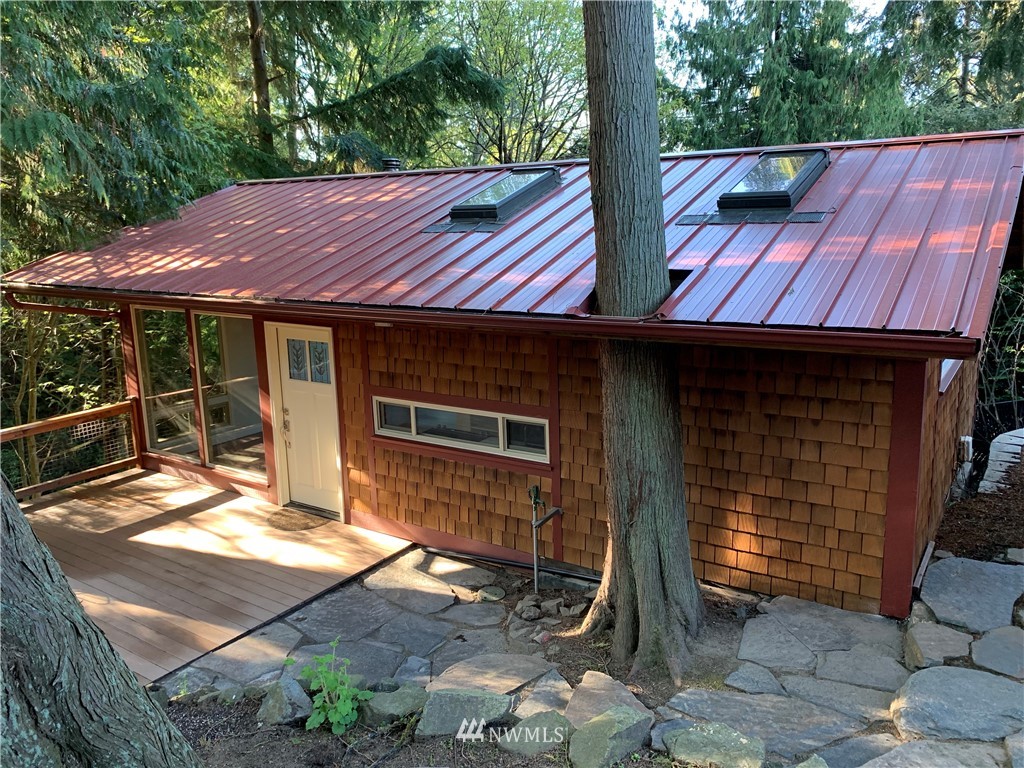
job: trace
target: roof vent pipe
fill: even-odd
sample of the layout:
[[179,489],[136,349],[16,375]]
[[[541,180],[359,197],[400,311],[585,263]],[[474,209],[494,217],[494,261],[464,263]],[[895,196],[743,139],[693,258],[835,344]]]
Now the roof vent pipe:
[[382,167],[383,171],[401,171],[401,159],[394,157],[386,157],[382,159]]

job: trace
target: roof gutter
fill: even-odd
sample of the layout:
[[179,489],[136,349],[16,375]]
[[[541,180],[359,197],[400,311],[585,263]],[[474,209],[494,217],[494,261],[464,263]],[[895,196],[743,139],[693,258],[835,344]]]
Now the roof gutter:
[[15,283],[4,285],[4,292],[28,295],[99,300],[155,306],[201,308],[211,312],[248,312],[270,317],[297,317],[383,324],[411,325],[531,334],[547,334],[600,339],[642,339],[668,342],[877,355],[910,358],[966,359],[976,356],[981,346],[978,339],[960,336],[938,336],[919,334],[691,324],[667,321],[657,317],[637,318],[595,315],[562,316],[544,315],[518,315],[445,310],[399,309],[254,299],[228,299],[204,296],[189,296]]

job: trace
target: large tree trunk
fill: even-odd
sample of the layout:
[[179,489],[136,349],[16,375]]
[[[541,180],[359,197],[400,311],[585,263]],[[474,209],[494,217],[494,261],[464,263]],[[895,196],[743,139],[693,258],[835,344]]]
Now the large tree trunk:
[[247,6],[249,29],[250,52],[253,68],[254,97],[259,145],[261,150],[268,155],[273,153],[273,129],[270,111],[270,92],[266,50],[264,17],[260,0],[248,0]]
[[[664,345],[634,341],[605,341],[600,347],[609,544],[603,581],[583,630],[597,632],[614,623],[613,656],[621,662],[633,657],[632,673],[666,671],[678,682],[689,661],[688,640],[699,631],[704,609],[692,570],[685,506],[677,349]],[[670,291],[665,245],[656,100],[652,7],[650,3],[590,0],[583,4],[590,106],[591,180],[597,259],[597,301],[600,314],[638,317],[654,312]]]
[[2,674],[3,739],[0,748],[0,764],[28,768],[70,765],[101,768],[199,768],[198,757],[162,710],[154,704],[101,632],[84,613],[52,555],[35,536],[3,478],[2,485],[2,578],[0,606],[3,639]]

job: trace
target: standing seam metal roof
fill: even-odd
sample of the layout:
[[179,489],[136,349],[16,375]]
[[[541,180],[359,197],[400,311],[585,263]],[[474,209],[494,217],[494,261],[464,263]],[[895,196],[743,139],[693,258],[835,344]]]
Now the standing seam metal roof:
[[[506,166],[244,182],[204,197],[181,211],[180,218],[124,230],[118,240],[86,252],[58,253],[7,275],[7,281],[26,286],[351,305],[559,316],[576,314],[595,287],[593,225],[586,160],[551,163],[562,173],[562,185],[492,232],[424,232],[425,227],[446,220],[449,208],[505,175]],[[718,195],[730,189],[756,163],[760,148],[670,156],[662,159],[668,266],[691,273],[658,310],[662,322],[830,330],[888,331],[983,336],[1024,177],[1024,130],[998,132],[817,145],[831,149],[831,164],[793,211],[826,213],[821,223],[675,224],[682,214],[714,214]]]

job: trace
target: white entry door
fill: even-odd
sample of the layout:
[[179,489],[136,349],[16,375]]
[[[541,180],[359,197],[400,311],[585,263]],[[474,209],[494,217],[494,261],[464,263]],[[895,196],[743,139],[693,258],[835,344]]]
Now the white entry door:
[[279,439],[283,439],[287,478],[287,496],[291,501],[338,513],[342,511],[340,448],[338,424],[338,404],[330,329],[316,327],[282,325],[275,327],[281,396],[278,413]]

